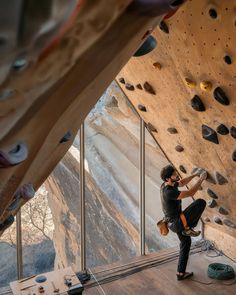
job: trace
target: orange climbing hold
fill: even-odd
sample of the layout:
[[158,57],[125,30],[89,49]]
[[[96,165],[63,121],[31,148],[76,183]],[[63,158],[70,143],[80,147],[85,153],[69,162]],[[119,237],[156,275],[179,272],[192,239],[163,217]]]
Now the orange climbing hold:
[[192,88],[196,87],[196,82],[188,78],[185,78],[185,83],[188,87]]
[[212,90],[212,83],[208,81],[202,81],[200,84],[200,86],[201,90],[206,91],[208,92]]

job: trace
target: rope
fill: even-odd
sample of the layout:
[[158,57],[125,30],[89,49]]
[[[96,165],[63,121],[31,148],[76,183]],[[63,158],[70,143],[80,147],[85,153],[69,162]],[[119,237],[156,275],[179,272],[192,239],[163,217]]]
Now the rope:
[[235,274],[234,270],[230,265],[219,263],[211,263],[213,264],[209,264],[208,269],[208,276],[211,278],[219,280],[224,280],[233,279],[235,278]]

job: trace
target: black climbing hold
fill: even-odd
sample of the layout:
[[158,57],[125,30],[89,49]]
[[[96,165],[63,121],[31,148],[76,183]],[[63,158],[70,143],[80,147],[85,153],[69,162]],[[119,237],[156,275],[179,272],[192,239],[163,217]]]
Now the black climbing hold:
[[220,207],[219,209],[219,213],[223,215],[228,215],[229,213],[229,211],[223,207]]
[[143,88],[141,84],[137,84],[136,87],[138,89],[143,90]]
[[147,112],[146,107],[140,104],[139,103],[138,108],[139,110],[145,112]]
[[221,219],[218,217],[214,217],[214,222],[220,225],[222,225],[223,224]]
[[207,191],[208,195],[213,199],[218,199],[218,197],[215,192],[214,192],[210,189],[208,187]]
[[72,135],[70,131],[69,131],[66,133],[65,134],[61,139],[59,143],[62,143],[67,142],[71,139]]
[[217,206],[217,202],[213,199],[212,199],[208,201],[207,200],[207,204],[209,208],[213,208]]
[[236,139],[236,127],[232,126],[230,130],[230,133],[232,137]]
[[201,112],[205,111],[205,107],[202,101],[198,95],[195,95],[191,100],[191,106],[192,106],[194,110]]
[[152,132],[157,132],[157,129],[149,122],[148,121],[147,128],[148,130]]
[[233,228],[236,228],[236,224],[231,221],[228,219],[224,219],[223,222],[226,226]]
[[217,101],[223,105],[229,105],[230,103],[230,102],[224,91],[223,91],[221,87],[217,87],[216,89],[215,87],[214,94],[213,92],[214,97]]
[[4,222],[0,224],[0,231],[3,231],[9,227],[14,223],[14,216],[12,215],[10,215]]
[[182,165],[179,166],[180,171],[186,174],[187,172],[184,166]]
[[134,86],[128,83],[126,83],[125,86],[127,90],[134,91],[135,90]]
[[156,48],[157,44],[157,42],[155,38],[154,37],[150,35],[151,36],[148,36],[146,40],[144,42],[134,54],[135,57],[137,57],[145,55],[149,53],[154,49]]
[[173,127],[169,128],[168,127],[167,131],[172,134],[177,134],[178,132],[176,128],[171,128]]
[[119,77],[119,82],[123,84],[125,84],[125,80],[122,76],[120,79]]
[[211,18],[216,19],[217,17],[217,11],[215,9],[211,8],[209,11],[209,14]]
[[231,63],[232,65],[232,61],[230,56],[226,55],[225,57],[224,55],[224,59],[225,63],[230,65]]
[[161,23],[159,25],[160,30],[166,33],[167,35],[169,33],[169,29],[167,25],[164,21],[161,21]]
[[13,200],[7,209],[7,211],[11,211],[17,209],[20,203],[20,196],[18,193],[14,198]]
[[145,82],[143,86],[144,86],[145,91],[151,94],[155,95],[156,93],[152,86],[147,82]]
[[229,182],[228,181],[228,180],[218,172],[216,172],[215,175],[216,180],[219,185],[223,185]]
[[232,154],[232,159],[235,163],[236,161],[236,149]]
[[219,144],[218,137],[217,138],[217,133],[211,128],[206,125],[202,125],[202,134],[203,138],[207,140],[216,144]]
[[229,130],[224,124],[220,124],[216,129],[217,132],[222,135],[226,135],[229,134]]
[[181,145],[177,145],[175,148],[175,149],[177,152],[181,152],[185,150],[184,149]]

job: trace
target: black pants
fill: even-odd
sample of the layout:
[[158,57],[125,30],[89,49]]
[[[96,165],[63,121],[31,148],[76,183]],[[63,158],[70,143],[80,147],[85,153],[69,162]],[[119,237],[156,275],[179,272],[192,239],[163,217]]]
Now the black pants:
[[[178,263],[177,272],[184,273],[186,269],[190,250],[191,244],[191,237],[182,235],[183,225],[180,219],[179,217],[179,219],[169,225],[169,228],[177,234],[180,241],[180,246],[179,259]],[[206,206],[206,204],[205,200],[201,199],[197,199],[184,210],[183,212],[186,218],[188,226],[192,228],[196,226]]]

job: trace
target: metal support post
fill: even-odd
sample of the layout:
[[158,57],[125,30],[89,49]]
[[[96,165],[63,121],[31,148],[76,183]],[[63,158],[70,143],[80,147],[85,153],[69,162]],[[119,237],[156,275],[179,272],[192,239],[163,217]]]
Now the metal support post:
[[83,272],[86,268],[86,225],[85,220],[86,222],[85,213],[85,179],[84,158],[85,154],[84,143],[84,123],[82,123],[80,129],[80,215],[81,221],[80,219],[81,229],[81,269]]
[[22,243],[22,239],[21,222],[21,211],[20,209],[16,215],[16,226],[17,250],[17,274],[18,280],[23,278],[23,268]]
[[140,251],[141,255],[145,255],[145,127],[144,122],[140,117]]

